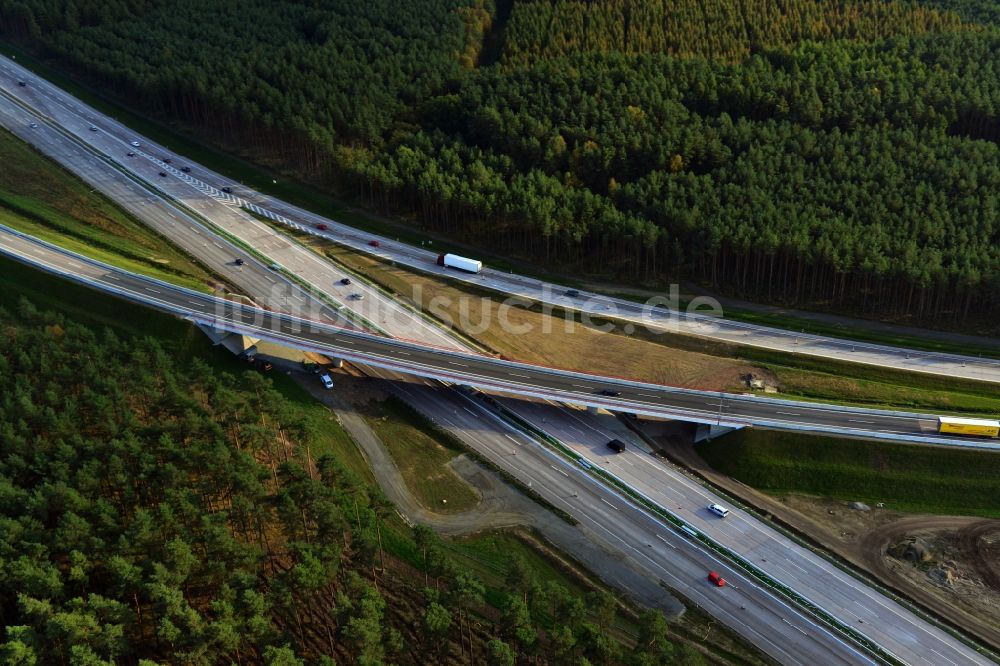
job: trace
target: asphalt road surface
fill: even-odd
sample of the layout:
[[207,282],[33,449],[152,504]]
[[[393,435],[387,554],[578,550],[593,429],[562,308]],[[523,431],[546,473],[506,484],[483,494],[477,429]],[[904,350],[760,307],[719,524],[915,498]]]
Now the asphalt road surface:
[[[727,342],[912,371],[1000,383],[1000,360],[919,351],[794,332],[710,317],[662,307],[651,307],[624,299],[587,292],[570,293],[566,287],[532,278],[488,269],[477,275],[436,266],[437,251],[431,251],[363,232],[246,188],[227,178],[151,142],[4,57],[0,58],[0,88],[36,109],[38,114],[54,121],[142,177],[177,192],[176,185],[211,196],[230,208],[252,203],[260,212],[300,224],[303,228],[350,247],[426,272],[438,274],[481,287],[602,318],[612,317],[656,331],[673,331]],[[324,232],[315,228],[319,223],[329,227]],[[129,151],[138,153],[134,159],[125,157]],[[372,240],[380,241],[377,249],[369,245]],[[17,80],[25,80],[29,85],[17,86]],[[133,140],[141,144],[139,148],[129,146]],[[179,170],[183,166],[191,171],[187,174]],[[221,191],[224,187],[232,190],[232,194]],[[208,206],[202,200],[195,205]]]

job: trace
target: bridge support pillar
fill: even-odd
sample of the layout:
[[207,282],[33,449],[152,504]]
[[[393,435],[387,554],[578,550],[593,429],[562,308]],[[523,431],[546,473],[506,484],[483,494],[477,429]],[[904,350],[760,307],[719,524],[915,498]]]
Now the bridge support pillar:
[[722,435],[742,428],[742,426],[714,425],[713,424],[699,424],[694,437],[694,443],[699,443],[703,441],[710,440]]

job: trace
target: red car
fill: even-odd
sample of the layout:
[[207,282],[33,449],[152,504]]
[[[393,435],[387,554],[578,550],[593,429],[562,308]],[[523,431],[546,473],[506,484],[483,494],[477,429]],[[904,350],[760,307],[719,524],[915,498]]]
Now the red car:
[[718,587],[722,587],[726,585],[725,579],[720,576],[717,572],[712,571],[708,575],[708,580],[716,586]]
[[322,231],[328,230],[328,226],[325,224],[317,224],[315,228],[319,230],[324,230]]
[[380,246],[380,242],[377,240],[372,240],[368,242],[369,246],[376,247],[376,248]]

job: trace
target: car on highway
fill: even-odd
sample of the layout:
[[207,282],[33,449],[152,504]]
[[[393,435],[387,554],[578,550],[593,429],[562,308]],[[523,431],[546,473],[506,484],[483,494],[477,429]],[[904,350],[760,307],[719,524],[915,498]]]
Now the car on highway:
[[332,389],[334,385],[332,378],[325,372],[320,375],[320,380],[322,384],[325,389]]
[[131,146],[136,147],[140,147],[140,143],[137,141],[132,141],[130,144]]
[[617,390],[607,389],[603,389],[599,391],[599,395],[611,397],[621,397],[621,392]]
[[18,81],[18,86],[23,87],[24,87],[27,85],[26,81]]
[[232,188],[227,186],[221,188],[221,191],[225,193],[232,193]]
[[359,301],[364,299],[365,298],[364,294],[358,293],[354,293],[349,297],[353,300]]
[[31,128],[37,128],[38,126],[39,125],[35,122],[33,122],[29,124],[30,129]]
[[328,225],[321,223],[314,226],[317,230],[321,230],[323,231],[328,230]]
[[281,270],[281,266],[277,263],[271,263],[269,266],[270,269],[274,271],[279,271]]
[[726,581],[721,575],[714,571],[713,571],[708,574],[708,580],[717,587],[722,587],[726,585]]
[[722,518],[728,517],[729,510],[722,506],[718,504],[712,503],[708,508],[711,512]]
[[570,289],[565,292],[565,296],[573,298],[579,297],[579,291],[575,289]]
[[625,444],[621,440],[617,439],[611,439],[607,444],[608,448],[609,448],[617,453],[622,453],[625,449]]
[[368,243],[369,246],[374,247],[380,247],[380,241],[376,240],[370,240]]
[[353,282],[349,278],[345,277],[340,280],[340,284],[345,285],[349,285]]
[[185,173],[189,173],[191,172],[191,168],[187,166],[181,167],[181,172]]
[[136,153],[130,151],[126,153],[127,157],[135,157]]
[[90,131],[94,132],[98,131],[98,128],[95,126],[91,125],[89,128]]
[[234,262],[235,266],[243,266],[245,263],[244,259],[240,258],[236,258]]
[[159,174],[160,177],[167,177],[167,173],[160,171]]
[[165,164],[169,164],[172,163],[172,159],[170,158],[163,158],[163,160],[162,160]]

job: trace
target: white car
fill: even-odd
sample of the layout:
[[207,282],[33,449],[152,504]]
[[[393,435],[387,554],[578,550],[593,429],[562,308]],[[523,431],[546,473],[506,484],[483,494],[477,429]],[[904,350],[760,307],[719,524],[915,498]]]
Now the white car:
[[38,126],[39,125],[35,122],[31,122],[29,125],[30,128],[37,128]]
[[140,143],[137,141],[132,141],[130,145],[137,148],[140,147]]
[[320,374],[320,380],[323,385],[324,389],[332,389],[334,385],[332,378],[326,373]]
[[722,518],[724,518],[729,514],[729,510],[722,506],[718,504],[713,503],[708,507],[710,511]]

